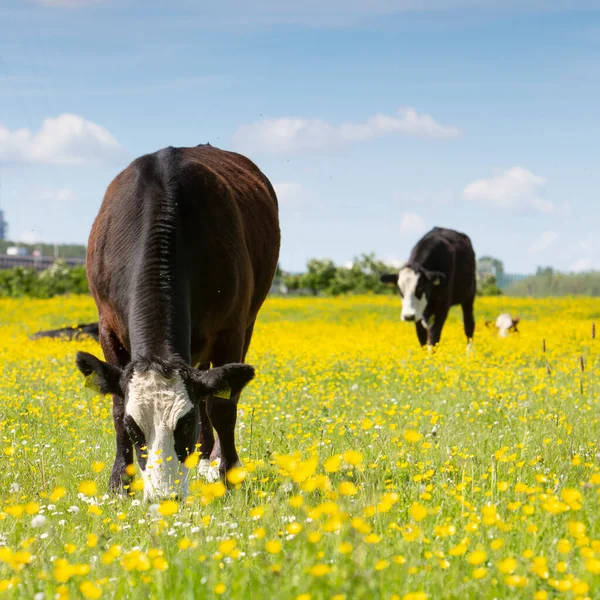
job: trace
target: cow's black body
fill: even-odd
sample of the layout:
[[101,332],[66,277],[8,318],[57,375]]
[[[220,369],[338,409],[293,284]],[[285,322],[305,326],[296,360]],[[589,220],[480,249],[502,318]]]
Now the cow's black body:
[[[475,326],[473,311],[473,306],[476,293],[476,266],[475,255],[469,236],[451,229],[435,227],[421,238],[413,249],[407,264],[402,268],[409,268],[421,274],[422,286],[427,298],[427,303],[422,320],[416,321],[416,330],[421,345],[429,344],[434,345],[440,341],[442,329],[450,309],[453,305],[461,305],[463,312],[464,328],[468,341],[473,338]],[[398,282],[398,276],[384,276],[382,280],[388,282]]]

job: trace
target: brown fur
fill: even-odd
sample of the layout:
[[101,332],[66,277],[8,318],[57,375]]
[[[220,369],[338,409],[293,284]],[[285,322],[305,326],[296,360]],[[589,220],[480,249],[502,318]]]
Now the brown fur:
[[[279,258],[280,236],[277,198],[270,182],[250,159],[206,145],[190,148],[168,148],[136,160],[115,178],[109,186],[89,237],[87,267],[90,289],[99,311],[99,337],[107,362],[123,369],[133,360],[183,361],[187,364],[211,363],[215,366],[244,361],[257,314],[269,291]],[[222,455],[222,466],[229,468],[237,459],[233,437],[236,398],[232,398],[233,406],[210,399],[200,405],[200,440],[203,457]],[[112,481],[116,486],[120,471],[132,461],[131,445],[122,426],[123,412],[122,401],[115,397],[113,410],[117,439],[117,454]],[[214,446],[212,426],[218,431],[220,446]]]

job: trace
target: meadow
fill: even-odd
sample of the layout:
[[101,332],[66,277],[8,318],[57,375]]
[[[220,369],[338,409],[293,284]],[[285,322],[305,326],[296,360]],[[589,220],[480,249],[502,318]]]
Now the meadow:
[[[270,598],[302,600],[370,598],[392,600],[526,598],[537,600],[600,598],[600,444],[599,398],[600,339],[592,337],[593,322],[600,324],[599,299],[477,299],[475,347],[468,353],[458,310],[453,312],[434,353],[419,348],[413,326],[399,322],[400,302],[396,297],[269,299],[261,314],[247,361],[257,368],[257,377],[244,392],[239,409],[237,445],[245,467],[232,473],[227,485],[193,479],[190,496],[182,502],[144,503],[139,479],[132,481],[129,499],[106,494],[114,447],[110,399],[86,390],[73,362],[77,349],[100,353],[95,341],[28,340],[35,330],[96,320],[92,299],[78,296],[39,300],[1,300],[0,305],[0,592],[1,598]],[[482,323],[505,310],[522,316],[520,332],[503,339]]]

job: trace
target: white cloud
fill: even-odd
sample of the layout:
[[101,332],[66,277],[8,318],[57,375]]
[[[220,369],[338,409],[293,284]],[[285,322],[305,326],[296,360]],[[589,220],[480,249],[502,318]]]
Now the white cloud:
[[451,138],[460,135],[460,131],[457,127],[440,125],[429,115],[417,112],[414,108],[400,108],[397,116],[377,114],[361,123],[343,123],[337,126],[320,119],[312,119],[297,117],[288,117],[276,119],[268,119],[241,126],[234,134],[234,145],[246,151],[258,151],[274,153],[290,153],[298,151],[337,147],[352,143],[378,138],[387,135],[410,135],[437,138]]
[[542,252],[546,250],[555,243],[559,236],[558,234],[552,231],[545,231],[537,238],[533,241],[529,248],[530,252],[534,253],[538,253]]
[[572,264],[570,270],[572,272],[578,273],[590,271],[594,269],[593,262],[589,259],[579,259]]
[[54,118],[46,118],[38,131],[34,132],[28,129],[10,130],[0,123],[0,160],[8,162],[22,163],[69,164],[86,164],[113,158],[121,152],[121,147],[116,138],[106,129],[77,115],[64,113]]
[[296,206],[301,204],[307,200],[308,194],[306,190],[302,184],[294,182],[274,182],[273,184],[279,203],[292,206]]
[[422,217],[415,213],[411,212],[406,212],[402,214],[400,225],[400,231],[403,233],[419,233],[425,230],[425,223]]
[[514,167],[504,171],[500,171],[495,175],[487,179],[476,180],[467,185],[463,191],[463,196],[466,200],[483,202],[507,209],[518,208],[526,206],[544,214],[570,210],[570,205],[566,202],[559,211],[554,203],[543,199],[539,196],[547,182],[545,178],[534,174],[530,170],[520,167]]

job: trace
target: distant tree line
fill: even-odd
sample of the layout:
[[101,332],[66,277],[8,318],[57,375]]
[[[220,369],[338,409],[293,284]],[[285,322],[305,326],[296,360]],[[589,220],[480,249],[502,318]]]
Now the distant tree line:
[[521,280],[510,285],[505,289],[505,294],[512,296],[531,296],[535,297],[585,295],[590,296],[600,296],[600,272],[596,271],[581,273],[560,273],[549,267],[539,267],[534,275]]
[[17,242],[13,242],[6,240],[0,240],[0,254],[5,254],[8,247],[18,246],[26,249],[31,256],[35,250],[39,250],[42,256],[54,257],[57,252],[57,258],[76,258],[85,259],[86,255],[86,246],[75,244],[59,244],[37,243],[33,244]]
[[504,266],[502,261],[490,256],[483,256],[477,260],[477,296],[497,296],[502,294],[502,290],[499,286],[499,282],[504,278]]
[[[394,287],[383,284],[379,280],[381,273],[398,272],[398,267],[377,259],[374,254],[363,254],[353,259],[350,266],[337,266],[331,259],[312,259],[308,261],[306,271],[298,274],[285,273],[278,268],[278,279],[283,282],[290,294],[334,295],[371,293],[376,294],[396,294]],[[593,272],[577,274],[556,272],[551,267],[539,267],[535,275],[529,277],[506,274],[502,260],[489,256],[482,256],[477,263],[477,296],[497,296],[502,294],[512,296],[552,296],[577,295],[600,296],[600,272]],[[520,278],[511,283],[513,277]]]
[[[306,271],[302,273],[286,273],[278,265],[274,289],[279,290],[282,283],[289,294],[322,295],[336,296],[350,294],[397,294],[395,287],[381,283],[380,276],[385,273],[398,272],[398,267],[377,259],[374,254],[362,254],[345,266],[337,266],[331,259],[312,259],[308,261]],[[491,296],[503,294],[511,296],[556,296],[577,295],[600,296],[600,272],[593,272],[577,274],[566,274],[554,271],[551,267],[539,267],[535,275],[517,281],[502,289],[498,286],[497,277],[504,275],[502,263],[490,257],[484,257],[478,262],[477,277],[477,296]],[[0,271],[0,297],[20,297],[25,296],[45,298],[63,294],[80,294],[90,292],[84,265],[71,267],[59,259],[46,270],[39,272],[28,268],[18,267]],[[493,268],[489,268],[493,261],[497,261]]]
[[68,294],[81,294],[89,292],[88,284],[84,265],[69,267],[64,261],[58,260],[45,270],[39,272],[32,269],[17,267],[0,271],[0,297],[25,297],[48,298],[59,295]]
[[395,292],[390,287],[380,282],[380,276],[384,273],[397,271],[397,267],[391,266],[375,258],[374,254],[364,254],[353,259],[351,266],[336,266],[331,259],[312,259],[308,261],[306,273],[297,274],[282,274],[282,279],[289,292],[299,292],[328,295],[375,293],[382,294]]
[[[310,259],[307,264],[306,272],[298,274],[287,274],[278,270],[278,274],[290,294],[302,293],[317,295],[324,295],[363,294],[367,293],[380,294],[394,294],[398,291],[392,286],[381,283],[380,276],[385,273],[398,272],[398,266],[391,265],[377,259],[374,254],[363,254],[352,259],[350,266],[337,266],[331,259]],[[485,270],[478,278],[477,294],[483,296],[498,295],[502,293],[496,282],[496,270]],[[484,260],[492,260],[499,271],[503,273],[501,261],[484,256]]]

